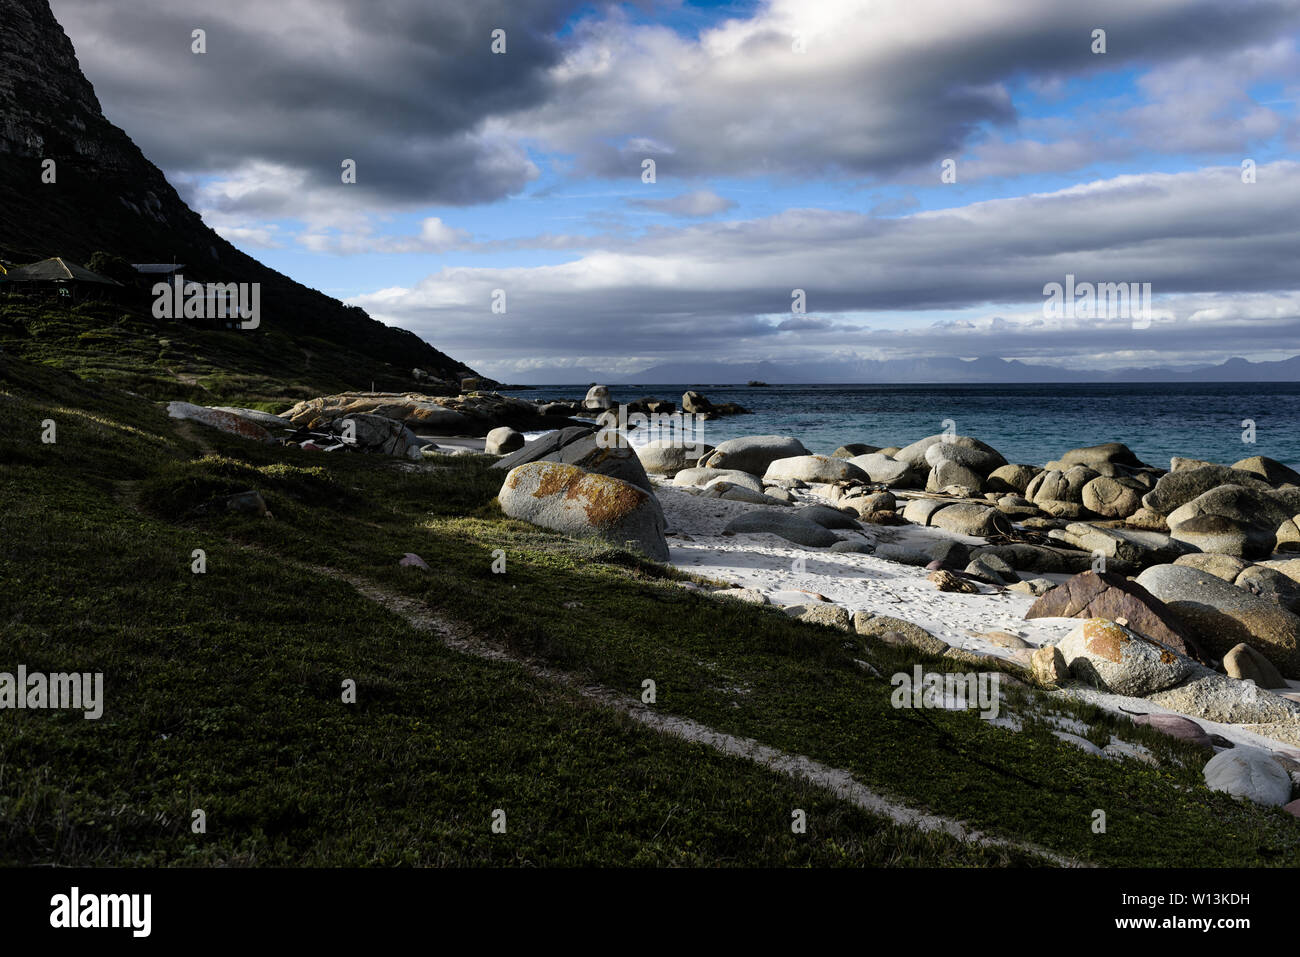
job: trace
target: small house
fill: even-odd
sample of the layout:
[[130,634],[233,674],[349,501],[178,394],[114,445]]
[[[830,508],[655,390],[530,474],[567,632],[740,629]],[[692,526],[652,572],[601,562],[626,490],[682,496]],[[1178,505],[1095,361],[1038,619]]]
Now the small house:
[[9,268],[4,277],[6,288],[16,291],[33,291],[48,290],[63,298],[82,299],[88,295],[122,288],[120,283],[59,257],[55,257],[34,263]]

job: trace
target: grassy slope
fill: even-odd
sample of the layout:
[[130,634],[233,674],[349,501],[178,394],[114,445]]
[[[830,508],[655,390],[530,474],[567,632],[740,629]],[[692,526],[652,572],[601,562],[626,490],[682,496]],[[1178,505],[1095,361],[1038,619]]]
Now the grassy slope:
[[[1300,858],[1300,828],[1280,811],[1244,806],[1202,787],[1199,753],[1146,729],[1125,729],[1164,758],[1162,769],[1086,757],[1035,722],[1018,735],[991,727],[969,713],[893,710],[887,681],[866,676],[851,661],[869,655],[884,675],[909,667],[914,658],[760,608],[702,598],[631,555],[561,538],[503,518],[493,500],[501,475],[471,461],[449,460],[446,469],[412,472],[386,460],[264,448],[206,431],[180,431],[147,401],[81,382],[61,371],[12,362],[0,399],[0,617],[6,640],[0,669],[105,670],[109,712],[99,723],[57,713],[4,712],[0,765],[0,858],[10,862],[463,863],[844,863],[975,864],[1023,862],[900,830],[763,770],[655,735],[504,666],[465,660],[340,584],[304,570],[300,563],[338,567],[474,626],[478,634],[635,696],[647,676],[658,683],[658,707],[847,768],[866,784],[1000,835],[1029,840],[1084,860],[1117,865],[1295,864]],[[214,494],[249,488],[262,490],[276,518],[194,518],[187,509]],[[787,823],[793,806],[810,810],[810,835],[793,837]],[[510,835],[490,835],[487,816],[495,806],[508,810]],[[361,701],[351,709],[338,702],[342,677],[357,679]],[[196,546],[208,550],[209,574],[191,575],[188,556]],[[209,835],[188,834],[189,810],[208,811]],[[1056,705],[1107,729],[1120,727],[1089,708]],[[422,555],[433,574],[395,566],[407,550]],[[38,442],[44,418],[60,423],[56,446]],[[489,570],[496,547],[507,551],[506,575]],[[1096,808],[1107,812],[1107,834],[1089,829]]]
[[0,347],[11,355],[68,369],[89,380],[125,389],[153,399],[178,399],[205,404],[239,404],[276,411],[297,400],[362,387],[405,391],[417,388],[406,369],[399,369],[307,334],[287,332],[281,323],[268,322],[258,329],[235,332],[202,329],[186,323],[154,319],[147,309],[93,301],[67,308],[44,297],[0,296]]

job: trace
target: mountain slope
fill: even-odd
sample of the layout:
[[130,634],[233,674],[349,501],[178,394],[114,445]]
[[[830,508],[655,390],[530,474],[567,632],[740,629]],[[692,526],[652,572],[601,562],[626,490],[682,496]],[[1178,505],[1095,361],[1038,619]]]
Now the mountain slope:
[[[246,255],[215,233],[183,202],[159,169],[149,162],[126,134],[106,119],[91,85],[81,72],[72,43],[56,21],[46,0],[0,0],[0,221],[0,257],[20,263],[57,255],[83,263],[98,249],[114,253],[131,262],[178,262],[186,264],[188,278],[210,281],[259,282],[262,286],[262,328],[238,333],[253,338],[275,334],[314,337],[310,350],[338,349],[339,366],[353,369],[351,384],[361,388],[378,376],[390,386],[416,387],[409,373],[415,366],[453,384],[474,372],[407,331],[388,327],[359,310],[299,284]],[[54,160],[55,183],[42,182],[43,162]],[[391,366],[391,376],[382,375],[384,365]]]

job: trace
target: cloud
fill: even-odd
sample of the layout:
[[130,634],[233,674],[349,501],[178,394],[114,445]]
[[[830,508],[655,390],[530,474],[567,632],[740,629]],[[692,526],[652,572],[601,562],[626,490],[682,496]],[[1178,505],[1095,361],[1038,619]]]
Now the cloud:
[[[509,127],[576,158],[579,173],[631,179],[645,156],[657,158],[659,181],[716,176],[826,177],[888,179],[936,167],[942,158],[960,157],[999,130],[1019,149],[1015,157],[988,156],[984,162],[998,171],[1024,172],[1042,168],[1078,168],[1097,159],[1086,147],[1095,138],[1086,109],[1079,119],[1089,130],[1081,139],[1060,128],[1063,144],[1016,145],[1023,118],[1011,100],[1010,85],[1021,82],[1049,96],[1065,86],[1063,77],[1087,78],[1107,71],[1154,70],[1144,92],[1153,100],[1145,110],[1135,107],[1119,119],[1134,127],[1160,117],[1157,126],[1189,148],[1204,149],[1269,134],[1281,120],[1263,106],[1244,109],[1244,79],[1278,66],[1285,57],[1282,40],[1300,23],[1300,7],[1292,0],[1259,0],[1245,11],[1210,0],[1169,0],[1155,5],[1103,0],[1082,6],[1051,0],[917,0],[888,4],[867,0],[812,4],[802,0],[769,0],[747,18],[734,18],[692,37],[658,25],[633,24],[620,14],[583,22],[561,61],[549,69],[550,91],[539,103],[508,120]],[[1108,31],[1108,53],[1093,54],[1090,34],[1100,24]],[[1227,105],[1241,113],[1228,123],[1198,125]]]
[[[547,71],[559,62],[561,50],[555,35],[579,0],[442,0],[389,0],[377,5],[359,5],[351,0],[228,0],[216,6],[201,0],[140,0],[110,5],[93,0],[52,0],[53,10],[69,35],[110,119],[127,130],[151,159],[169,172],[228,175],[257,165],[289,171],[294,184],[243,197],[243,208],[263,218],[290,213],[312,191],[340,195],[340,163],[353,158],[358,166],[357,191],[376,209],[423,204],[463,205],[494,201],[519,191],[539,173],[521,144],[501,131],[493,118],[539,102],[548,92]],[[495,56],[490,49],[492,29],[506,30],[507,53]],[[191,52],[191,31],[207,30],[207,54]]]
[[733,200],[722,197],[710,190],[699,190],[663,199],[641,199],[628,201],[631,205],[683,217],[701,218],[715,215],[735,208],[738,204]]
[[[415,330],[456,353],[494,362],[520,353],[555,357],[591,352],[595,342],[608,343],[607,354],[731,356],[744,349],[789,355],[801,350],[880,348],[887,354],[1068,354],[1109,341],[1179,352],[1238,352],[1295,348],[1300,249],[1300,163],[1280,162],[1259,167],[1258,183],[1243,184],[1238,168],[1124,176],[1061,190],[888,219],[835,210],[791,210],[761,219],[658,229],[639,239],[591,251],[564,264],[533,267],[444,269],[411,286],[353,300],[381,318]],[[1158,318],[1146,331],[1123,319],[1046,320],[1043,313],[1044,284],[1064,281],[1068,273],[1080,282],[1151,282]],[[800,317],[771,318],[788,309],[793,288],[806,289],[808,305],[835,327],[815,330]],[[503,317],[489,311],[493,289],[506,290],[509,310]],[[1229,311],[1215,321],[1188,320],[1215,308]]]

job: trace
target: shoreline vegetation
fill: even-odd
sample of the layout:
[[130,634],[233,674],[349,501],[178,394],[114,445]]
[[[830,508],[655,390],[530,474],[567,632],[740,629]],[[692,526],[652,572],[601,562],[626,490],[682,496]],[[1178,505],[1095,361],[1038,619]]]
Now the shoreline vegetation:
[[[455,414],[484,426],[491,456],[420,429],[420,420],[346,409],[262,379],[253,394],[227,384],[215,410],[165,392],[187,386],[123,355],[109,381],[88,381],[84,350],[58,358],[49,338],[5,336],[0,364],[0,458],[4,459],[1,552],[12,654],[31,670],[104,672],[104,717],[17,711],[3,746],[3,860],[17,864],[656,864],[1282,866],[1300,861],[1300,822],[1280,808],[1207,787],[1207,765],[1223,756],[1264,754],[1292,785],[1298,741],[1284,739],[1292,698],[1222,673],[1226,648],[1200,649],[1196,630],[1178,661],[1179,683],[1143,698],[1103,692],[1077,675],[1103,669],[1076,617],[1023,618],[1029,607],[1091,569],[1097,551],[1053,536],[1097,535],[1111,554],[1105,584],[1126,579],[1151,557],[1206,578],[1226,575],[1226,563],[1204,571],[1123,523],[1088,513],[1082,489],[1098,479],[1163,483],[1219,465],[1153,470],[1109,449],[990,494],[947,480],[964,467],[986,487],[1000,469],[974,439],[936,436],[913,454],[846,447],[839,458],[734,448],[596,449],[591,421],[550,432],[551,451],[507,469],[493,467],[540,447],[492,416],[519,414],[514,401],[487,392],[440,398],[442,413],[412,404],[411,416]],[[892,803],[1005,840],[993,847],[903,825],[758,763],[663,735],[528,671],[513,658],[638,701],[654,681],[653,710],[834,768]],[[669,562],[649,561],[640,547],[519,521],[503,510],[509,478],[532,470],[562,498],[576,478],[621,491],[612,507],[657,511]],[[897,707],[895,676],[923,673],[998,675],[1000,721],[964,708]],[[1263,534],[1248,527],[1233,533],[1253,551],[1229,587],[1289,618],[1286,555],[1256,555]],[[1289,502],[1294,489],[1266,462],[1227,474],[1263,500]],[[449,649],[416,625],[422,614],[502,658],[483,662]],[[1170,655],[1136,630],[1145,623],[1124,591],[1120,645]],[[389,454],[358,454],[338,418]],[[1192,704],[1203,709],[1194,732],[1167,717]],[[1114,684],[1158,672],[1139,654]],[[305,428],[333,436],[331,445],[282,440]],[[283,429],[273,421],[297,400],[309,412]],[[509,836],[490,832],[495,809],[507,812]],[[791,833],[791,810],[807,811],[807,833]],[[1231,789],[1242,775],[1218,768],[1212,780]],[[1053,571],[1019,570],[1025,559],[1058,562]],[[202,808],[209,831],[191,833],[192,811]],[[1264,663],[1286,644],[1257,641]],[[355,704],[340,700],[344,680],[356,681]],[[45,421],[57,423],[57,442],[40,441]],[[206,573],[191,571],[195,548],[206,553]],[[905,464],[910,479],[871,470]],[[153,382],[153,396],[122,386]],[[185,395],[216,405],[197,385]]]

